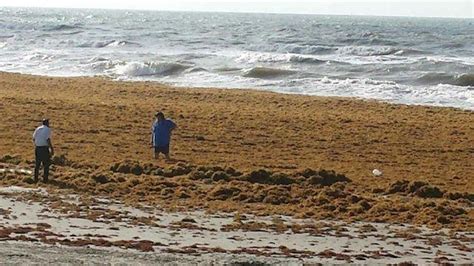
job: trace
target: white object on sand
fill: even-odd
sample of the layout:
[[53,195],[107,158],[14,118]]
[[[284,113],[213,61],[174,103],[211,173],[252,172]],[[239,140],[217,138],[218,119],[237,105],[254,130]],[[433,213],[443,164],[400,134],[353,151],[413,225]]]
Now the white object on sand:
[[32,174],[32,171],[31,170],[23,169],[19,169],[19,171],[17,171],[21,174],[30,175]]
[[6,187],[0,187],[0,193],[5,194],[27,193],[37,193],[43,195],[48,195],[48,192],[43,188],[26,188],[18,186],[10,186]]
[[19,167],[15,168],[2,168],[0,169],[0,173],[7,173],[5,172],[13,173],[17,173],[26,175],[30,175],[33,174],[33,171],[22,168],[18,168]]
[[378,169],[374,169],[372,172],[374,176],[379,177],[377,176],[382,176],[383,173],[379,170]]

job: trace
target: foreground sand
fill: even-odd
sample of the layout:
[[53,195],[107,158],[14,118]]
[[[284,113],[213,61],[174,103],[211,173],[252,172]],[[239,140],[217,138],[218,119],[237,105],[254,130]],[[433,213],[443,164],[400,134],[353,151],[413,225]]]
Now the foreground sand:
[[[56,154],[66,156],[55,160],[54,181],[50,187],[92,194],[101,194],[123,199],[131,203],[143,201],[168,207],[201,208],[216,210],[287,214],[305,218],[359,220],[381,222],[401,222],[472,231],[474,227],[474,181],[473,153],[474,149],[474,117],[472,111],[449,108],[398,105],[350,99],[288,95],[244,90],[195,89],[175,88],[148,82],[116,82],[99,78],[56,78],[0,73],[1,124],[0,145],[3,167],[11,168],[18,164],[31,169],[32,151],[31,134],[41,117],[51,117]],[[172,151],[175,162],[152,161],[149,145],[149,130],[155,110],[162,110],[180,126],[173,137]],[[5,185],[33,186],[29,178],[17,173],[2,173],[0,182]],[[383,170],[383,177],[375,177],[370,173],[375,168]],[[337,172],[311,171],[305,168],[333,170]],[[236,168],[242,175],[228,167]]]
[[[103,198],[59,193],[49,193],[43,188],[31,189],[13,186],[0,188],[0,216],[0,258],[7,258],[7,263],[20,264],[29,264],[39,261],[51,263],[94,264],[106,261],[114,263],[140,264],[205,265],[300,265],[354,263],[373,264],[396,264],[409,262],[419,264],[445,263],[468,264],[474,261],[474,233],[456,232],[447,229],[431,230],[424,227],[399,224],[328,221],[315,221],[311,219],[295,219],[287,216],[275,215],[262,217],[235,213],[221,213],[209,214],[201,211],[167,212],[156,207],[143,205],[136,207],[125,206],[120,201]],[[41,243],[55,246],[46,248]],[[147,256],[139,255],[145,251]],[[25,241],[32,243],[26,246]]]

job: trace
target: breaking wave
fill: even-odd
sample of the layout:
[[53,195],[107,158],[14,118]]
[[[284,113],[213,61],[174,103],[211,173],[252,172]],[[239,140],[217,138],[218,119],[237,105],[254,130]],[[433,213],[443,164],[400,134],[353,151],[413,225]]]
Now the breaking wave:
[[86,47],[95,48],[114,47],[132,46],[136,46],[137,47],[141,46],[139,43],[128,41],[109,40],[107,41],[88,42],[80,44],[79,47],[86,48]]
[[[236,61],[240,62],[249,63],[255,63],[262,62],[271,63],[286,62],[301,63],[318,64],[322,64],[328,62],[328,60],[324,60],[316,58],[315,56],[307,55],[292,54],[272,53],[247,52],[240,55],[236,60]],[[340,62],[333,61],[332,62],[338,63]]]
[[267,79],[270,78],[274,78],[284,76],[292,75],[296,73],[295,71],[289,70],[272,68],[264,67],[254,67],[244,72],[243,76],[246,77]]
[[146,63],[138,62],[131,62],[123,65],[116,66],[116,74],[125,76],[130,77],[153,76],[166,76],[171,75],[178,74],[191,67],[189,66],[177,63],[161,62],[144,62]]
[[466,74],[454,75],[446,73],[428,73],[418,78],[417,81],[419,84],[430,85],[447,84],[459,86],[474,86],[474,74]]
[[288,44],[290,45],[280,46],[275,49],[275,52],[283,52],[295,54],[306,54],[313,55],[324,54],[328,54],[333,52],[337,50],[337,48],[335,47],[316,45],[304,45]]
[[404,49],[388,46],[346,46],[338,48],[337,52],[341,54],[347,54],[359,56],[373,56],[394,55],[408,55],[425,54],[425,52],[420,50],[412,49]]
[[471,37],[472,22],[468,20],[412,20],[405,18],[379,18],[285,15],[275,15],[274,19],[262,19],[261,14],[212,13],[211,18],[208,13],[156,12],[55,9],[13,9],[3,9],[0,19],[0,71],[56,76],[90,76],[101,75],[122,80],[153,80],[177,85],[260,88],[273,91],[319,95],[350,96],[381,99],[397,102],[459,107],[474,110],[474,62]]
[[464,74],[460,75],[455,78],[455,83],[452,85],[465,86],[474,86],[474,74]]
[[83,28],[78,24],[72,25],[65,24],[61,24],[59,25],[58,25],[44,29],[47,31],[59,31],[70,30]]

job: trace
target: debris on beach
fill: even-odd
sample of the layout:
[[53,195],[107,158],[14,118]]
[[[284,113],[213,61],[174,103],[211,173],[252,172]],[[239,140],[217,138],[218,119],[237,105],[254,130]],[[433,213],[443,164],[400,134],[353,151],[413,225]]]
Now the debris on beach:
[[[182,209],[205,209],[211,212],[232,212],[237,211],[263,215],[289,215],[301,218],[324,219],[336,219],[344,221],[386,222],[425,225],[435,229],[444,228],[471,230],[474,224],[472,216],[473,194],[442,190],[428,182],[401,180],[388,184],[380,190],[371,191],[357,185],[346,175],[332,171],[308,169],[280,172],[271,171],[263,168],[247,172],[237,170],[231,167],[209,166],[200,166],[180,162],[167,166],[130,160],[120,161],[107,168],[77,164],[62,155],[60,162],[69,162],[65,164],[54,165],[54,176],[48,184],[41,184],[51,189],[61,190],[65,189],[86,195],[95,195],[117,199],[132,205],[145,203],[171,210]],[[23,177],[20,173],[5,172],[0,174],[0,184],[33,187],[37,186]],[[22,168],[29,168],[21,158],[17,158]],[[10,163],[9,167],[19,166]]]
[[[206,254],[237,254],[264,261],[274,257],[282,261],[302,260],[309,263],[401,263],[409,260],[418,263],[436,263],[442,261],[465,263],[473,259],[472,255],[474,235],[468,232],[453,232],[446,229],[436,230],[404,224],[348,222],[329,220],[299,219],[284,215],[260,215],[236,213],[207,213],[201,210],[187,211],[169,211],[148,205],[139,204],[134,207],[126,205],[119,201],[95,196],[68,194],[49,188],[50,194],[43,194],[44,189],[11,187],[4,187],[0,192],[0,214],[3,218],[0,223],[0,242],[43,244],[52,245],[56,247],[95,248],[116,248],[120,250],[133,250],[150,254],[185,254],[202,256]],[[0,250],[0,254],[8,251]]]

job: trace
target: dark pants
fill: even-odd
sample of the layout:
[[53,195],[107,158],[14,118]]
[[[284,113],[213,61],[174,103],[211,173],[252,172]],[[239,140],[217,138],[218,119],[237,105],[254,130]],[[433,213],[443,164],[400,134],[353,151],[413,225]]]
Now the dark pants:
[[43,179],[45,182],[48,181],[49,169],[51,163],[50,162],[50,155],[49,148],[50,147],[46,146],[35,147],[35,168],[34,177],[35,181],[38,181],[39,171],[41,164],[43,164],[43,171],[44,169]]
[[160,146],[154,146],[154,150],[156,154],[162,153],[166,155],[170,154],[169,153],[169,143],[168,145]]

